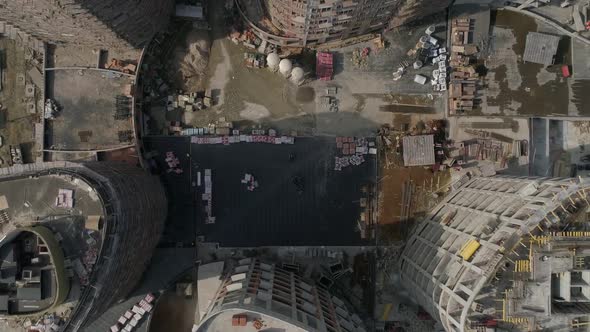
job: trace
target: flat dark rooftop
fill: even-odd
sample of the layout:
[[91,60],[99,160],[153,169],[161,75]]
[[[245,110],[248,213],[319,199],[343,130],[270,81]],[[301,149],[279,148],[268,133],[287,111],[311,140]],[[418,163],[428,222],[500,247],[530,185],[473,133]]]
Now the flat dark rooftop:
[[119,132],[132,130],[132,123],[130,118],[123,120],[115,120],[114,116],[116,109],[116,97],[125,94],[127,86],[133,82],[131,78],[121,74],[93,69],[57,69],[46,71],[47,97],[55,100],[61,110],[55,119],[46,121],[46,139],[45,148],[60,150],[92,150],[113,148],[130,144],[119,140]]
[[[350,166],[339,171],[334,171],[334,158],[337,152],[335,137],[313,137],[297,138],[294,145],[276,145],[261,143],[242,143],[227,145],[207,145],[190,144],[186,138],[159,137],[146,139],[146,151],[153,148],[159,152],[159,163],[163,165],[162,159],[167,151],[173,150],[180,159],[184,170],[183,175],[173,175],[166,172],[164,177],[173,200],[170,215],[179,217],[195,215],[197,232],[206,236],[207,242],[216,242],[225,247],[238,247],[288,245],[364,245],[357,230],[357,221],[360,217],[361,209],[359,205],[362,186],[374,183],[376,172],[375,156],[366,155],[366,162],[358,166]],[[204,181],[191,195],[187,195],[187,189],[200,171],[203,178],[205,169],[211,169],[213,181],[213,214],[216,218],[215,224],[205,224],[204,205],[200,195],[204,192]],[[260,186],[251,193],[241,181],[246,173],[254,174]],[[299,193],[294,181],[295,176],[303,179],[303,192]],[[189,144],[191,170],[186,152]],[[289,161],[290,153],[295,155],[295,161]],[[187,227],[179,224],[180,229]],[[180,223],[172,219],[171,223]],[[183,223],[191,223],[185,219]]]

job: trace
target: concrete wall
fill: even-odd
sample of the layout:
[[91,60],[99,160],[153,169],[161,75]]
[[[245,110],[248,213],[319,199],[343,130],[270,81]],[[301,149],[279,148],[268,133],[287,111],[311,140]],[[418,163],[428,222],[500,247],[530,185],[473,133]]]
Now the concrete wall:
[[71,43],[96,48],[103,48],[142,47],[158,31],[163,29],[167,24],[174,7],[174,0],[26,0],[0,0],[0,19],[41,40],[53,43]]

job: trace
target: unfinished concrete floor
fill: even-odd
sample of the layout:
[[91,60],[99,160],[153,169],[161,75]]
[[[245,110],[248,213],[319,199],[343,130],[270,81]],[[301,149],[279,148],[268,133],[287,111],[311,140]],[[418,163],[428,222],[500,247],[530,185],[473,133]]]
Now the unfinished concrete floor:
[[[560,36],[559,32],[549,26],[523,14],[505,10],[491,11],[491,19],[490,36],[486,44],[489,49],[488,56],[481,60],[488,70],[486,77],[482,82],[484,88],[480,107],[466,115],[527,116],[586,116],[590,115],[589,99],[588,94],[581,92],[590,90],[590,81],[584,80],[576,80],[575,77],[564,78],[561,73],[561,65],[572,65],[572,53],[581,51],[572,48],[570,37]],[[553,35],[557,35],[561,37],[554,65],[550,66],[532,63],[525,63],[522,59],[525,47],[527,34],[534,31]],[[467,15],[457,11],[458,16]],[[478,13],[469,13],[473,17]]]
[[125,86],[132,83],[131,77],[114,73],[90,69],[65,69],[47,71],[46,78],[48,88],[47,93],[48,98],[52,98],[60,106],[60,111],[55,119],[46,121],[46,140],[45,147],[58,150],[93,150],[113,148],[131,144],[119,141],[119,132],[132,130],[132,119],[116,120],[114,116],[116,109],[116,96],[125,94]]
[[[37,116],[28,112],[27,107],[27,101],[35,102],[33,98],[25,99],[26,72],[29,67],[25,58],[25,49],[14,41],[7,38],[0,37],[0,52],[2,60],[1,66],[3,71],[0,95],[0,104],[2,105],[0,115],[0,136],[2,136],[3,144],[0,148],[0,157],[4,165],[8,165],[10,158],[9,145],[20,145],[22,149],[24,162],[29,162],[34,161],[34,153],[36,146],[34,139],[34,122]],[[38,97],[41,92],[37,87],[36,92]]]

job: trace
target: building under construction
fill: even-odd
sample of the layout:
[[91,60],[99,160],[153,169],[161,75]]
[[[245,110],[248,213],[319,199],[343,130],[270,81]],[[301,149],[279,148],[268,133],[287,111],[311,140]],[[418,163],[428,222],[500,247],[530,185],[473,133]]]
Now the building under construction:
[[465,179],[464,184],[452,193],[413,231],[400,260],[401,278],[403,284],[417,301],[431,316],[440,321],[447,331],[579,331],[586,331],[590,323],[590,250],[588,216],[590,181],[586,179],[565,179],[500,177]]
[[106,49],[110,48],[115,49],[127,47],[142,47],[152,38],[155,33],[162,30],[167,24],[174,7],[174,0],[106,0],[102,1],[84,0],[64,0],[60,1],[46,0],[26,1],[0,0],[0,33],[25,41],[31,37],[41,41],[59,44],[68,43]]
[[[16,290],[3,287],[0,296],[0,311],[4,314],[24,314],[55,309],[63,302],[75,303],[75,307],[62,327],[65,332],[83,330],[86,325],[115,303],[125,298],[141,279],[162,232],[167,212],[167,200],[159,179],[145,173],[142,169],[122,163],[98,162],[79,164],[64,162],[19,165],[0,169],[0,253],[3,258],[0,264],[1,275],[0,282],[10,286],[16,281]],[[53,272],[44,274],[48,270]]]
[[443,10],[450,4],[451,0],[302,0],[236,0],[239,10],[247,24],[260,38],[274,44],[285,46],[314,46],[328,42],[360,36],[393,28]]
[[232,264],[220,262],[207,264],[199,268],[199,281],[198,285],[200,320],[197,331],[201,332],[212,331],[232,331],[241,326],[244,331],[257,331],[263,327],[267,330],[278,331],[358,332],[365,331],[361,319],[355,314],[351,314],[342,300],[330,294],[326,288],[302,277],[286,264],[265,263],[257,259],[245,258]]

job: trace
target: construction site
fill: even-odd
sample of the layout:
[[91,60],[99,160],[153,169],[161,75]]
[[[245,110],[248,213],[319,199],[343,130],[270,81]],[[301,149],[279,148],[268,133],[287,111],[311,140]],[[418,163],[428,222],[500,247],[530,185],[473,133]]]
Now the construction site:
[[588,98],[590,35],[589,1],[310,0],[140,1],[41,0],[33,2],[5,1],[0,7],[0,198],[0,330],[36,332],[63,331],[285,331],[586,331],[590,325],[586,245],[590,230],[587,225],[590,134]]

